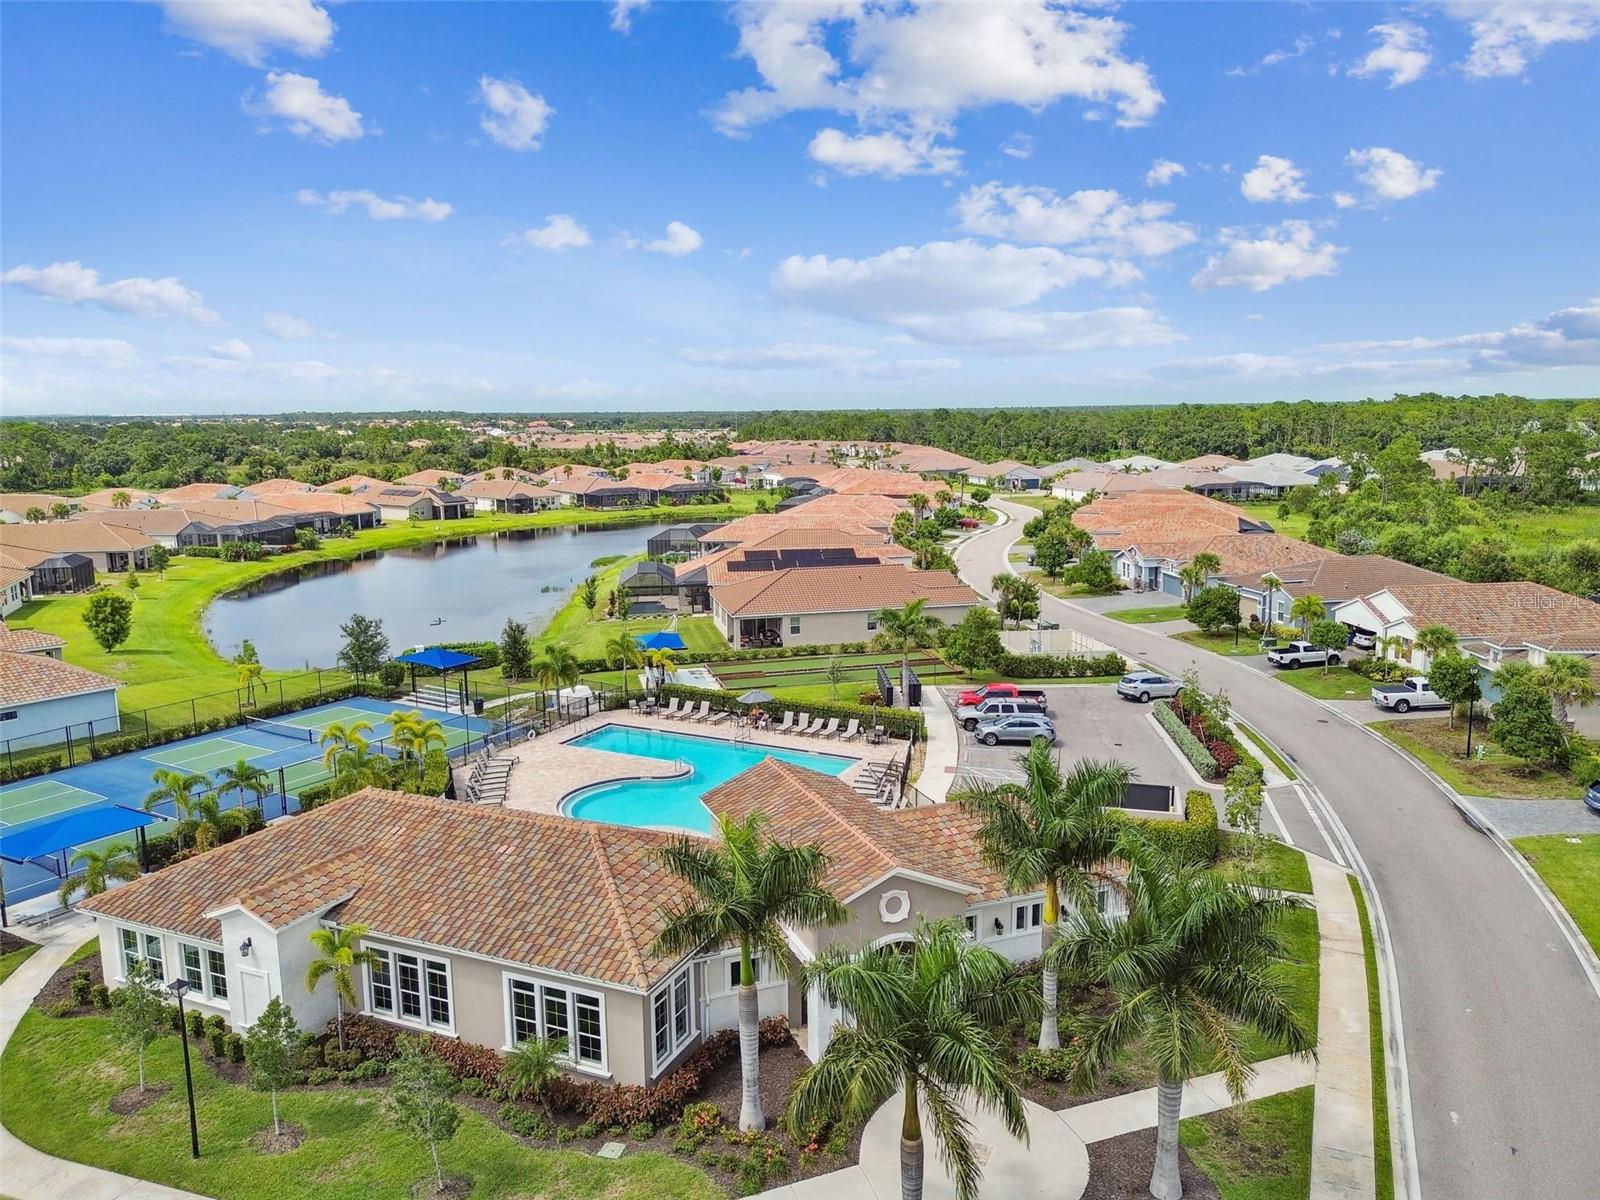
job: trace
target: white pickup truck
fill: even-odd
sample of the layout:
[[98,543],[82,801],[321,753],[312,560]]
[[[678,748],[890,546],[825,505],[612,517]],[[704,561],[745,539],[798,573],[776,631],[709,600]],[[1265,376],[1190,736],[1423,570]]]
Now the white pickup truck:
[[1413,677],[1397,683],[1377,685],[1371,689],[1371,700],[1376,706],[1402,714],[1414,708],[1449,708],[1451,703],[1430,690],[1426,677]]
[[1304,666],[1337,665],[1341,662],[1341,655],[1336,651],[1328,651],[1305,641],[1294,641],[1282,646],[1269,650],[1267,656],[1268,663],[1276,667],[1294,669]]

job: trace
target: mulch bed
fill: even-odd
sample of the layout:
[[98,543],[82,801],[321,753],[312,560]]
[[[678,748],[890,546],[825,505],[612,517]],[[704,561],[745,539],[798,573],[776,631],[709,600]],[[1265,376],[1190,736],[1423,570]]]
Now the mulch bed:
[[171,1083],[161,1082],[154,1082],[142,1091],[137,1084],[123,1090],[112,1097],[108,1103],[110,1111],[121,1116],[130,1115],[159,1100],[171,1087]]
[[274,1155],[289,1152],[298,1148],[304,1140],[306,1132],[303,1127],[283,1120],[278,1131],[268,1128],[252,1136],[250,1142],[253,1148],[265,1155]]
[[81,973],[87,973],[92,984],[104,983],[100,955],[93,955],[76,963],[64,965],[53,974],[36,996],[33,1006],[53,1012],[59,1011],[66,1015],[80,1015],[98,1011],[91,1006],[76,1006],[72,1004],[71,986],[74,979]]
[[32,940],[18,936],[9,930],[0,930],[0,954],[8,954],[31,945],[38,945]]
[[445,1175],[443,1188],[439,1187],[435,1178],[431,1176],[412,1185],[409,1195],[415,1200],[463,1200],[472,1192],[473,1182],[469,1177],[456,1175]]
[[[1136,1067],[1114,1069],[1103,1074],[1091,1091],[1075,1092],[1069,1082],[1044,1081],[1023,1070],[1016,1073],[1019,1089],[1025,1098],[1052,1111],[1122,1095],[1154,1086],[1155,1079],[1149,1072]],[[1113,999],[1108,988],[1093,986],[1072,988],[1062,983],[1058,999],[1063,1022],[1062,1041],[1065,1049],[1070,1037],[1068,1029],[1074,1018],[1099,1017],[1110,1011]],[[1019,1029],[1014,1031],[1011,1043],[1013,1055],[1036,1046],[1037,1036],[1027,1036],[1027,1031]]]
[[[1155,1156],[1156,1132],[1152,1127],[1089,1145],[1090,1179],[1082,1200],[1148,1200],[1150,1181]],[[1180,1176],[1185,1200],[1220,1200],[1220,1192],[1207,1176],[1193,1163],[1186,1151],[1179,1148]]]

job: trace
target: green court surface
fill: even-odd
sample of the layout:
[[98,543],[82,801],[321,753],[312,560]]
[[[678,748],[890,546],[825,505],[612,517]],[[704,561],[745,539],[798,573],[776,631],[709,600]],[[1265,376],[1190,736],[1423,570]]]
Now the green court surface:
[[277,751],[219,736],[196,743],[189,743],[171,750],[146,754],[145,758],[168,767],[190,772],[208,772],[222,766],[230,765],[241,759],[249,760],[265,757]]
[[297,715],[274,718],[275,723],[320,732],[330,725],[336,723],[347,724],[357,721],[364,721],[370,724],[379,724],[374,721],[375,714],[371,710],[349,705],[340,705],[332,708],[321,708]]
[[0,824],[13,825],[52,815],[82,806],[93,805],[105,799],[102,795],[52,780],[41,781],[14,787],[0,795]]

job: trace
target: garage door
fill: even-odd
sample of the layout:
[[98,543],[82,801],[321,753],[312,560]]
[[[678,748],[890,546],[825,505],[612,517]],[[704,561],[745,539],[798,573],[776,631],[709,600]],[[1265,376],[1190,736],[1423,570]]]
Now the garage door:
[[1181,597],[1183,589],[1181,580],[1169,573],[1163,572],[1162,577],[1162,591],[1167,594]]

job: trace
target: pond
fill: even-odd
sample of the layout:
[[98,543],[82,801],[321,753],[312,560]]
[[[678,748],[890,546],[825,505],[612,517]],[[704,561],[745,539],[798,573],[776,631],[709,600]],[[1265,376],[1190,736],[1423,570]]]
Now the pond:
[[245,637],[253,641],[265,667],[283,669],[333,665],[342,644],[339,626],[356,612],[381,620],[394,654],[418,644],[497,640],[508,616],[526,623],[533,634],[540,631],[602,556],[641,554],[648,538],[668,525],[650,523],[621,526],[568,526],[503,532],[411,547],[372,551],[353,560],[323,561],[269,577],[212,603],[204,617],[206,635],[221,655],[232,657]]

